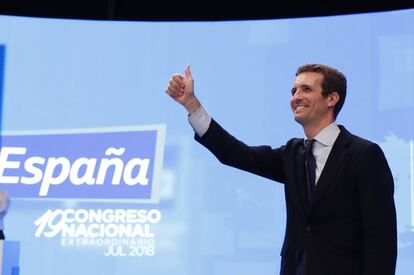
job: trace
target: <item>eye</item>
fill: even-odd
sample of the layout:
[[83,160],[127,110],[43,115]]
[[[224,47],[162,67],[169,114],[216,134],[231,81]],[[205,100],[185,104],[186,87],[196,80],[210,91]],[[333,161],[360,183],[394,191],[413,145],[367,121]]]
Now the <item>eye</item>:
[[306,92],[309,92],[313,90],[308,86],[306,86],[302,89]]
[[291,95],[293,96],[296,92],[296,88],[292,88],[291,91]]

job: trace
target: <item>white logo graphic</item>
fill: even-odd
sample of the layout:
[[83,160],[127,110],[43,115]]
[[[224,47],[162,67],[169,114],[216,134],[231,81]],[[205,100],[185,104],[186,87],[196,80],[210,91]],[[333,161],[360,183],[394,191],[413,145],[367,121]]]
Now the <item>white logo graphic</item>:
[[38,219],[34,223],[37,227],[35,237],[39,238],[43,237],[48,238],[61,237],[61,246],[107,246],[107,251],[103,254],[106,256],[151,256],[155,255],[155,234],[152,230],[151,226],[160,222],[161,218],[161,212],[157,209],[69,209],[61,209],[51,210],[49,209]]
[[[138,184],[143,186],[147,185],[149,180],[147,176],[150,163],[150,159],[133,158],[126,162],[120,158],[125,153],[125,148],[107,148],[105,152],[105,157],[101,159],[81,157],[71,162],[67,157],[52,157],[46,158],[39,156],[35,156],[27,157],[22,164],[22,161],[10,160],[19,156],[25,156],[28,148],[22,147],[2,147],[0,154],[0,184],[17,184],[19,183],[29,185],[40,184],[39,196],[44,197],[48,195],[49,189],[52,185],[60,185],[69,179],[69,182],[76,186],[83,185],[102,185],[106,182],[110,182],[113,185],[119,185],[122,179],[126,185],[132,186]],[[13,170],[18,169],[23,167],[28,176],[5,176],[6,170]],[[106,180],[108,170],[113,170],[112,179]]]

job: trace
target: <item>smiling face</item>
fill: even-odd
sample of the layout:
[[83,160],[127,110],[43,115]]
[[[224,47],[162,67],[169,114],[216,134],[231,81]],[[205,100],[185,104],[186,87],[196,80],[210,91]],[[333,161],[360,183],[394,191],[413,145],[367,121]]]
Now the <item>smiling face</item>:
[[315,127],[321,130],[334,121],[333,107],[338,100],[338,94],[335,92],[326,96],[326,98],[322,93],[323,76],[321,73],[311,72],[304,72],[297,75],[293,85],[291,101],[290,102],[291,108],[294,114],[294,119],[305,128],[311,127]]

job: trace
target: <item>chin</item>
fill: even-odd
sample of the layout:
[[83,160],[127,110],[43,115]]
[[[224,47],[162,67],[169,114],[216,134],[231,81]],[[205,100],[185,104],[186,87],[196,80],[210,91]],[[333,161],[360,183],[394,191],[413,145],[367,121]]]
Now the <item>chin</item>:
[[302,117],[295,115],[294,118],[294,120],[298,123],[303,126],[306,124],[306,119]]
[[295,114],[294,119],[297,123],[302,124],[302,119],[296,115]]

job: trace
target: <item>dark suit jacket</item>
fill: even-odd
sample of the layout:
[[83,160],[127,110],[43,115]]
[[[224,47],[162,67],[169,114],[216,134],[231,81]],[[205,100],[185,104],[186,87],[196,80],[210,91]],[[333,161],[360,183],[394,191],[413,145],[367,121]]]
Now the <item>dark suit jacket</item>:
[[341,131],[331,151],[316,187],[315,199],[310,205],[307,200],[306,193],[303,139],[296,138],[290,140],[283,146],[274,150],[268,146],[247,146],[226,132],[222,127],[213,120],[208,130],[201,138],[196,135],[195,139],[207,148],[223,163],[279,182],[284,183],[287,217],[286,232],[281,254],[281,275],[294,275],[297,266],[304,252],[306,252],[306,267],[307,275],[390,275],[395,273],[397,249],[396,216],[393,195],[394,189],[393,178],[383,152],[378,145],[349,133],[344,127],[340,126]]

